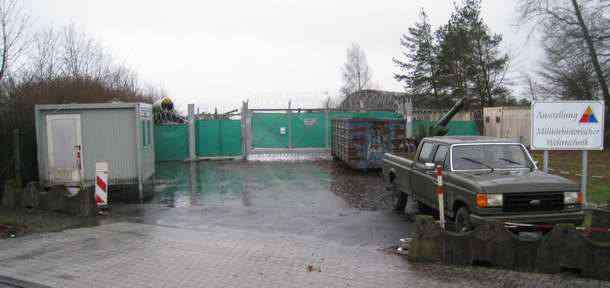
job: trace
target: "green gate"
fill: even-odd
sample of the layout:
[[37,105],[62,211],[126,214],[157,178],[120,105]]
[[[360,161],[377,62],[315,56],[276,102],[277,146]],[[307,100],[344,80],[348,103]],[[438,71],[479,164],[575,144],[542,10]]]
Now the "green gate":
[[220,120],[196,120],[196,154],[200,157],[238,156],[242,154],[241,129],[241,124],[240,120],[233,120],[224,119]]
[[291,126],[292,130],[290,134],[292,141],[292,148],[325,148],[325,125],[326,121],[324,112],[308,112],[306,113],[293,113],[290,115],[291,119]]
[[[329,112],[327,120],[324,111],[317,111],[315,112],[300,112],[284,113],[256,112],[252,114],[252,148],[325,148],[326,144],[325,137],[328,136],[328,148],[331,144],[332,126],[332,119],[337,118],[366,118],[389,119],[400,119],[400,115],[390,112]],[[328,128],[328,134],[325,132]]]
[[289,119],[287,113],[252,113],[251,119],[252,141],[252,148],[288,148],[289,146],[288,134],[289,124]]
[[184,160],[188,158],[188,126],[184,124],[178,125],[154,125],[155,153],[155,158],[157,162],[165,161]]

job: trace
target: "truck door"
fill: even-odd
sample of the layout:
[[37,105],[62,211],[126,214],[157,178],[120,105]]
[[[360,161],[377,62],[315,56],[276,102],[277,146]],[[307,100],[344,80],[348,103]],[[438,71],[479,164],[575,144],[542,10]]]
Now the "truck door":
[[53,184],[63,184],[76,183],[80,181],[80,164],[76,155],[82,157],[82,151],[80,151],[81,143],[81,136],[80,115],[76,114],[59,114],[57,115],[47,115],[46,119],[48,154],[48,165],[49,181]]
[[432,164],[434,159],[434,154],[438,146],[438,145],[432,142],[423,142],[415,164],[413,169],[414,173],[412,180],[413,190],[414,188],[417,200],[422,202],[431,207],[434,207],[434,188],[431,184],[435,179],[435,170],[428,167],[427,168],[425,163]]

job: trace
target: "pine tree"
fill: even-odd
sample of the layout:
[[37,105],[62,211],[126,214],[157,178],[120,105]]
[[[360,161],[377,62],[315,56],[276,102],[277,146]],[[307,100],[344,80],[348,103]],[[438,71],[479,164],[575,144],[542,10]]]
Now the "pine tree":
[[395,73],[394,77],[397,81],[402,82],[405,87],[414,97],[414,104],[420,106],[437,106],[442,105],[441,92],[438,87],[437,54],[438,48],[434,40],[432,33],[432,27],[428,19],[426,12],[422,8],[419,21],[414,26],[409,28],[408,34],[403,34],[401,38],[401,45],[404,49],[403,55],[406,60],[401,60],[393,58],[394,63],[401,69],[401,73]]
[[504,83],[509,57],[505,55],[500,55],[500,45],[502,41],[502,36],[498,34],[491,34],[488,27],[484,22],[481,16],[481,0],[465,0],[461,6],[456,5],[448,24],[440,28],[437,34],[440,43],[439,66],[446,79],[442,82],[450,90],[454,100],[467,95],[471,97],[471,103],[481,107],[491,106],[503,102],[510,102],[510,94]]

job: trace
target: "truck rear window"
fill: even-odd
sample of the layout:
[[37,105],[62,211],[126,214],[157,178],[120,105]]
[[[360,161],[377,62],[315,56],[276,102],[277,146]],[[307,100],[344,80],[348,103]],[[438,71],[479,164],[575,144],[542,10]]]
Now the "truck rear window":
[[419,162],[425,163],[428,162],[432,162],[434,149],[434,143],[429,142],[425,142],[422,147],[418,158]]

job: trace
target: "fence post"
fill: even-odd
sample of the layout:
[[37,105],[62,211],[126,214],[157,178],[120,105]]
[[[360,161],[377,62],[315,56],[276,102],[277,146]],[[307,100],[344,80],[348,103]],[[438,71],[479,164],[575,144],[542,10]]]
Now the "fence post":
[[20,137],[20,133],[19,129],[14,129],[13,132],[13,148],[14,160],[15,180],[17,188],[21,188],[22,187],[21,166],[21,153]]
[[246,129],[247,125],[246,126],[247,116],[247,102],[243,101],[242,100],[241,117],[241,123],[240,121],[241,127],[242,147],[242,158],[243,160],[247,160],[248,156],[247,142],[247,133]]
[[411,96],[407,96],[405,100],[404,107],[405,113],[406,137],[409,138],[413,138],[413,104]]
[[195,125],[194,108],[194,104],[188,104],[188,112],[189,130],[188,128],[189,134],[189,160],[193,161],[196,157],[195,145],[196,141]]
[[330,122],[329,115],[329,110],[327,107],[324,111],[324,115],[325,123],[324,130],[325,140],[324,144],[326,149],[330,148],[329,147],[329,140],[330,128],[329,130],[330,125],[329,120]]

